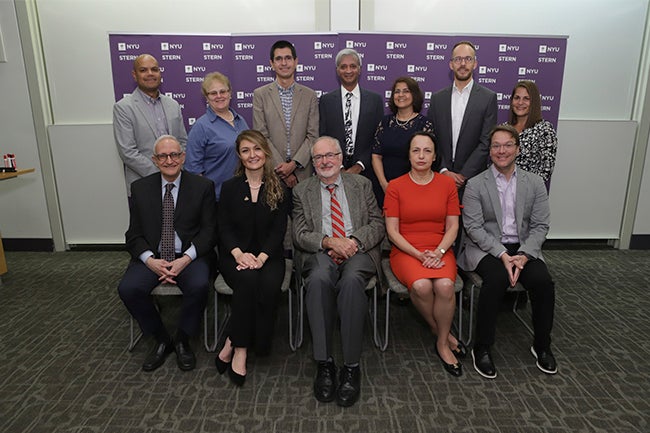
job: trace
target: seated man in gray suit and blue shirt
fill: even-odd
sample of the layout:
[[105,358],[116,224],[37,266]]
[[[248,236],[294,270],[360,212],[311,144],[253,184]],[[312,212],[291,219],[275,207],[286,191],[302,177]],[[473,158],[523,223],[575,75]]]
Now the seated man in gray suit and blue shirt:
[[493,165],[468,181],[463,199],[463,222],[467,235],[462,246],[457,262],[461,269],[477,272],[483,280],[479,296],[477,316],[477,338],[472,351],[474,366],[477,372],[485,378],[495,378],[497,374],[491,354],[491,347],[494,343],[497,313],[502,299],[508,286],[514,286],[519,280],[530,294],[534,335],[534,340],[530,350],[536,361],[537,367],[544,373],[553,374],[557,373],[557,363],[551,351],[551,331],[553,323],[555,296],[554,283],[545,264],[541,249],[549,229],[550,213],[546,187],[541,177],[518,168],[514,163],[520,148],[518,132],[511,125],[498,125],[490,133],[490,157]]
[[113,123],[114,137],[119,154],[124,164],[125,177],[127,189],[127,196],[131,196],[130,184],[134,181],[158,171],[151,158],[153,153],[154,143],[158,137],[167,134],[174,136],[184,149],[187,139],[187,135],[184,125],[180,106],[176,101],[160,92],[161,78],[161,72],[157,60],[149,54],[141,54],[134,60],[132,75],[138,87],[131,94],[127,95],[115,104],[113,110]]
[[319,103],[319,131],[321,136],[330,136],[339,140],[343,145],[343,159],[344,171],[348,173],[361,174],[367,177],[374,176],[371,164],[371,150],[376,130],[384,114],[383,100],[380,95],[360,87],[359,82],[362,64],[361,57],[356,50],[349,48],[343,48],[336,56],[336,70],[341,86],[336,89],[321,96]]
[[[153,371],[163,364],[168,354],[175,351],[179,368],[185,371],[195,368],[196,359],[189,345],[189,337],[198,334],[201,317],[208,296],[210,271],[208,259],[216,243],[216,201],[213,181],[181,170],[186,156],[178,140],[170,135],[163,135],[155,142],[152,160],[160,171],[132,183],[132,190],[129,227],[126,233],[126,247],[132,258],[118,288],[119,295],[132,316],[137,320],[144,334],[154,336],[156,343],[141,367],[146,371]],[[176,284],[184,294],[174,343],[164,325],[151,297],[152,290],[161,283]]]
[[[342,152],[339,142],[331,137],[320,137],[310,151],[317,176],[312,176],[295,187],[293,193],[293,238],[298,266],[305,284],[307,312],[312,335],[314,357],[318,364],[314,387],[315,399],[327,403],[335,399],[338,405],[345,407],[353,405],[360,396],[360,361],[364,323],[368,306],[365,291],[368,282],[378,271],[380,263],[380,244],[385,234],[384,221],[377,205],[370,181],[362,176],[341,172]],[[333,335],[337,313],[340,319],[341,339],[344,359],[338,380],[336,367],[332,354]]]

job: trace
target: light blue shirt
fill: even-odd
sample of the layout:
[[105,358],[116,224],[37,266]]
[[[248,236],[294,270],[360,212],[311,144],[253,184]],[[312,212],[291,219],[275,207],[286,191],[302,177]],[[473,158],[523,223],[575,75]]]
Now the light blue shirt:
[[235,141],[239,133],[250,128],[244,118],[231,109],[234,117],[234,126],[215,114],[208,105],[205,114],[198,119],[192,127],[189,133],[186,148],[186,158],[184,168],[189,172],[202,175],[214,182],[216,198],[219,202],[221,186],[223,182],[233,177],[238,162]]

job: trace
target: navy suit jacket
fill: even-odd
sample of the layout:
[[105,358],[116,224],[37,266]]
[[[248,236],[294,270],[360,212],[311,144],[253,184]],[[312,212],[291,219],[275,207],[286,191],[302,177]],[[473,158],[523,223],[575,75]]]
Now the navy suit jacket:
[[432,122],[437,140],[438,158],[440,162],[440,169],[446,168],[451,171],[462,174],[468,179],[487,169],[489,146],[489,133],[496,124],[497,120],[497,102],[496,93],[478,84],[474,81],[461,126],[454,159],[452,159],[452,132],[451,103],[452,85],[437,92],[432,96],[427,116]]
[[[352,158],[344,158],[344,167],[348,168],[360,161],[364,164],[365,169],[362,173],[369,176],[372,172],[371,159],[371,151],[375,133],[378,126],[384,115],[383,99],[379,94],[360,88],[361,98],[355,141],[355,146]],[[338,139],[343,149],[345,149],[345,139],[344,116],[342,105],[342,94],[340,86],[335,90],[321,96],[319,104],[319,132],[320,136],[326,135]]]
[[[207,178],[182,171],[178,194],[174,212],[174,228],[182,243],[182,251],[187,250],[193,243],[196,249],[197,258],[205,255],[213,251],[216,241],[216,225],[217,219],[215,191],[213,182]],[[133,259],[137,259],[144,251],[151,250],[159,257],[159,246],[162,228],[162,194],[161,173],[155,173],[135,181],[132,185],[132,202],[129,227],[125,235],[126,239],[126,247]]]

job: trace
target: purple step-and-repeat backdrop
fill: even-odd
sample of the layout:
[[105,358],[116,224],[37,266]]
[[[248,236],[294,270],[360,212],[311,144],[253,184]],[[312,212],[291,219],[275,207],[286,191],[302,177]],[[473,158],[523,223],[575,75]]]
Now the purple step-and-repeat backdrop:
[[131,75],[133,61],[139,54],[148,53],[157,58],[162,70],[163,81],[161,91],[177,100],[182,108],[187,130],[205,111],[206,103],[201,92],[201,83],[207,72],[220,71],[230,78],[233,90],[231,107],[244,116],[252,128],[252,97],[254,89],[275,80],[275,76],[269,64],[269,49],[276,40],[287,39],[295,45],[299,62],[296,74],[296,81],[315,90],[318,96],[338,87],[335,69],[335,54],[344,47],[357,49],[363,59],[363,68],[360,85],[381,94],[388,101],[392,84],[396,77],[407,75],[418,81],[425,96],[424,114],[432,93],[452,83],[452,73],[449,67],[450,52],[454,44],[461,40],[471,40],[477,47],[478,66],[474,73],[475,81],[497,92],[499,108],[499,123],[508,119],[510,94],[516,82],[523,79],[536,81],[542,95],[543,117],[557,127],[567,42],[566,37],[490,36],[455,36],[424,34],[328,33],[324,34],[262,35],[169,35],[109,34],[115,97],[117,101],[136,88]]

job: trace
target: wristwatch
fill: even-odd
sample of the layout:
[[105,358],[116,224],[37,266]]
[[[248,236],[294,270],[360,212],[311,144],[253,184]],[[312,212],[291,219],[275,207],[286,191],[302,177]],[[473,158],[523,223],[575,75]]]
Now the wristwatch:
[[438,248],[439,250],[442,254],[443,255],[445,254],[446,250],[442,248]]

